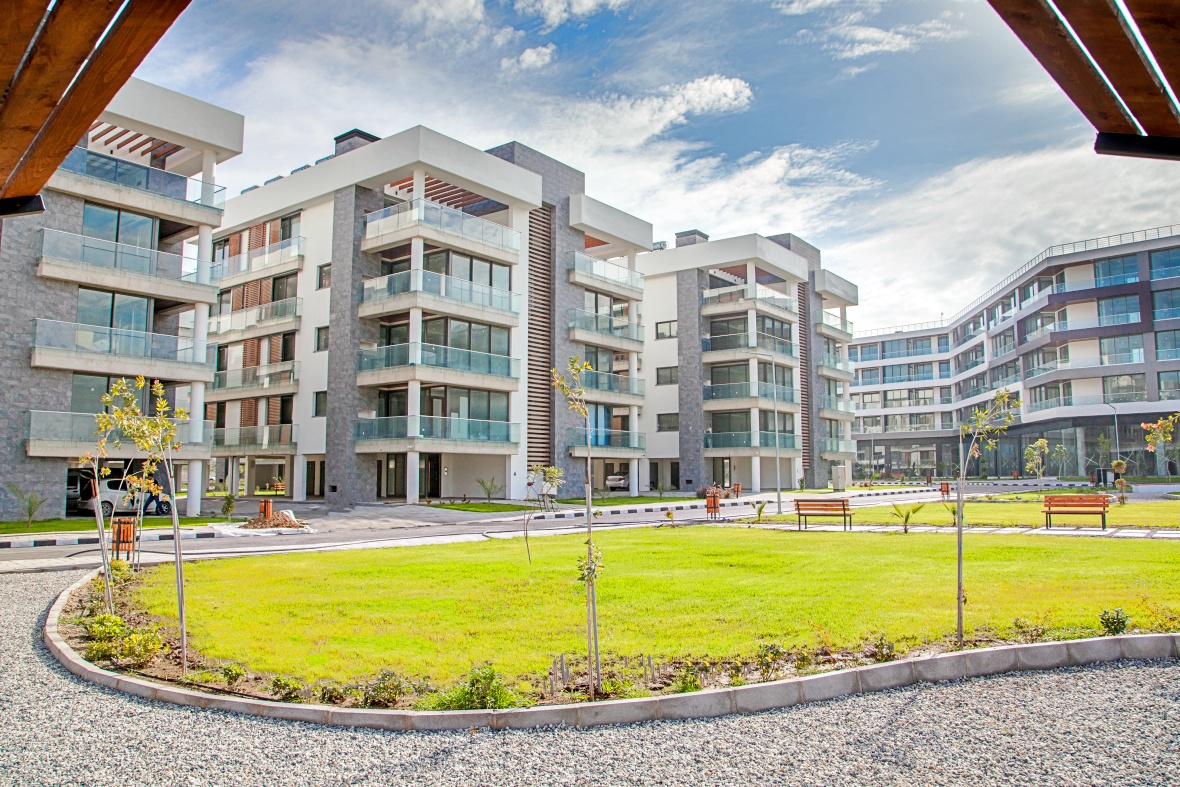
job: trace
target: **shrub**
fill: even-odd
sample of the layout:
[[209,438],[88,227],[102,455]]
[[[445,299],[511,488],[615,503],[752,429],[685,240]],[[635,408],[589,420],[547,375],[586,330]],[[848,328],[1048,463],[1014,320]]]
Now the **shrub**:
[[246,670],[238,664],[229,663],[221,666],[219,670],[221,676],[224,680],[228,687],[232,688],[247,675]]
[[756,522],[761,524],[764,510],[767,504],[767,501],[759,501],[754,505],[756,516]]
[[743,686],[746,682],[744,674],[743,675],[741,664],[735,662],[729,666],[728,672],[730,684],[731,686],[736,687]]
[[755,655],[755,663],[763,680],[770,680],[778,669],[786,661],[787,653],[778,643],[765,643],[760,645]]
[[120,640],[96,640],[88,643],[84,655],[86,660],[93,662],[113,661],[118,658],[121,652],[120,644]]
[[1035,642],[1043,639],[1047,631],[1047,626],[1042,623],[1037,623],[1021,618],[1016,618],[1013,623],[1013,629],[1018,639],[1025,642]]
[[699,691],[702,687],[699,675],[691,665],[685,665],[675,676],[671,685],[671,690],[675,693],[683,693]]
[[390,670],[383,670],[376,677],[360,686],[362,706],[370,708],[394,707],[400,698],[413,692],[413,687],[408,681]]
[[139,630],[130,633],[119,642],[121,649],[120,659],[129,665],[138,668],[142,668],[151,662],[159,653],[164,645],[157,631]]
[[896,658],[896,652],[895,645],[882,633],[877,638],[871,646],[869,652],[870,656],[878,663],[890,661]]
[[1100,622],[1103,629],[1106,634],[1112,636],[1123,634],[1131,621],[1120,607],[1114,610],[1104,610],[1100,615]]
[[282,676],[276,676],[270,682],[268,687],[271,694],[275,696],[280,700],[284,702],[295,702],[299,700],[301,694],[305,687],[303,682],[299,679]]
[[111,580],[113,584],[121,584],[128,581],[132,578],[132,573],[131,568],[128,562],[117,558],[110,561]]
[[342,704],[347,696],[345,688],[338,684],[334,683],[327,683],[319,686],[318,693],[320,702],[324,704]]
[[128,634],[128,628],[122,618],[116,615],[106,614],[101,614],[90,620],[86,627],[87,638],[96,642],[116,642]]
[[420,703],[421,707],[430,710],[465,710],[511,708],[522,704],[521,698],[505,686],[502,680],[491,665],[485,665],[472,670],[466,681],[446,691],[435,694]]

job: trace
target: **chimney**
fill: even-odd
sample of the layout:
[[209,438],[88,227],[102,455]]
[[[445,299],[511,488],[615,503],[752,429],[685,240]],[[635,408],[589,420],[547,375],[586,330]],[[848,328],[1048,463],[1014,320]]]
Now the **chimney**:
[[367,132],[355,128],[347,132],[334,138],[335,146],[334,155],[339,155],[379,140],[380,138]]
[[709,236],[698,230],[694,229],[686,231],[677,232],[675,236],[675,243],[676,247],[685,246],[708,242]]

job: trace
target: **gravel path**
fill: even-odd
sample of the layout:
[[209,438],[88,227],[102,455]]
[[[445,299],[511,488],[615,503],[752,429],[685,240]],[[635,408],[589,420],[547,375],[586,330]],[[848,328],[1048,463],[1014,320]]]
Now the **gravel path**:
[[917,687],[750,716],[577,731],[565,729],[532,732],[392,733],[331,728],[178,707],[130,697],[77,680],[63,670],[42,645],[39,632],[51,600],[81,574],[72,572],[0,576],[0,785],[403,785],[840,785],[1151,785],[1176,784],[1180,770],[1180,666],[1175,662],[1134,662]]

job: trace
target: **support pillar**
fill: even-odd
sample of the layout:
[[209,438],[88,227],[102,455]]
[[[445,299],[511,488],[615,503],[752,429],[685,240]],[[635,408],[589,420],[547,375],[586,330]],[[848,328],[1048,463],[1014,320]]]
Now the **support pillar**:
[[1076,441],[1076,448],[1077,474],[1083,477],[1087,476],[1088,472],[1086,464],[1085,443],[1085,427],[1075,427]]
[[291,497],[294,502],[302,502],[307,500],[307,464],[305,455],[301,454],[297,454],[293,457],[289,488],[291,493]]
[[[205,461],[193,460],[188,463],[188,484],[186,506],[186,515],[193,517],[200,517],[207,477]],[[205,382],[190,382],[190,413],[189,440],[197,445],[206,439],[204,432],[205,406]],[[209,304],[196,304],[194,309],[192,362],[202,363],[207,361],[207,334],[209,318]],[[199,225],[196,279],[199,284],[209,284],[213,245],[211,225]],[[202,153],[202,203],[212,205],[215,157],[215,151],[207,150]]]
[[406,502],[409,504],[417,504],[419,500],[420,489],[419,488],[419,463],[420,457],[419,452],[414,451],[406,453]]
[[761,457],[756,455],[750,458],[751,465],[750,472],[750,493],[761,493]]
[[257,487],[256,478],[256,469],[255,460],[251,457],[245,457],[246,469],[246,481],[244,495],[248,497],[254,495]]
[[639,497],[639,458],[633,458],[629,460],[629,492],[631,497]]

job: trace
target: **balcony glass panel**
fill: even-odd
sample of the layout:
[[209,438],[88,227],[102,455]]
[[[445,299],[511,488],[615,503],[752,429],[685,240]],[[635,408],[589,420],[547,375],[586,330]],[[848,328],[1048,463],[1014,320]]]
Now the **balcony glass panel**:
[[592,448],[611,448],[645,450],[645,436],[641,433],[634,433],[626,431],[598,429],[571,428],[567,430],[567,440],[571,446],[584,446],[588,444]]
[[840,397],[826,395],[819,397],[819,407],[826,409],[844,412],[853,412],[852,401]]
[[569,313],[571,329],[585,330],[629,340],[638,341],[643,341],[644,334],[642,325],[635,323],[629,323],[626,318],[620,318],[573,309]]
[[297,424],[278,424],[213,429],[213,447],[236,447],[264,449],[268,447],[288,447],[297,444]]
[[[836,369],[847,372],[852,372],[851,362],[844,358],[828,353],[824,353],[820,355],[819,361],[820,365]],[[896,380],[891,380],[891,382],[896,382]]]
[[[97,427],[94,413],[84,413],[32,411],[29,414],[29,439],[34,440],[61,442],[76,442],[95,443]],[[202,421],[202,439],[194,443],[192,438],[196,425],[193,421],[170,419],[176,428],[176,438],[181,444],[190,446],[197,444],[210,445],[212,441],[213,421]],[[134,447],[134,442],[120,433],[112,434],[112,441],[116,438],[129,447]]]
[[392,274],[365,281],[360,285],[360,301],[369,302],[392,298],[406,292],[424,292],[454,301],[517,314],[521,313],[521,298],[519,294],[485,285],[420,269]]
[[518,443],[520,439],[520,424],[507,422],[446,417],[419,416],[400,416],[368,419],[356,419],[355,424],[355,440],[430,439],[488,443]]
[[823,438],[821,445],[821,450],[825,452],[852,453],[856,453],[856,442],[853,440],[847,440],[831,438]]
[[709,432],[704,435],[704,448],[726,448],[751,447],[753,443],[752,432]]
[[302,298],[290,298],[211,317],[209,318],[208,336],[222,335],[229,332],[251,328],[295,318],[301,314]]
[[787,386],[778,386],[764,382],[758,382],[756,389],[752,383],[735,383],[704,386],[703,395],[704,400],[722,400],[755,397],[771,399],[777,398],[778,402],[795,404],[799,402],[800,394],[798,390]]
[[581,378],[583,386],[587,391],[603,391],[626,394],[630,394],[642,396],[645,392],[645,381],[641,378],[624,375],[591,371],[583,374]]
[[853,324],[847,320],[841,319],[839,315],[824,311],[823,310],[822,315],[823,324],[833,327],[845,333],[853,334]]
[[365,239],[377,238],[415,225],[427,226],[454,236],[510,251],[519,251],[521,247],[521,235],[518,231],[437,203],[419,199],[388,207],[365,215]]
[[294,361],[221,371],[215,373],[211,389],[218,390],[269,388],[292,383],[298,379],[299,363]]
[[204,366],[212,365],[211,358],[213,345],[209,345],[200,352],[196,351],[192,340],[171,335],[117,329],[40,319],[35,319],[34,324],[33,346],[37,348],[54,349],[83,353],[92,353],[188,363]]
[[642,290],[644,286],[644,276],[639,272],[620,265],[603,260],[578,252],[572,252],[569,268],[578,272],[611,284],[637,290]]
[[117,270],[165,279],[196,283],[197,260],[178,255],[44,228],[42,232],[41,256],[59,259],[95,267]]
[[[777,433],[778,447],[781,450],[793,450],[799,447],[797,434],[784,432]],[[763,448],[775,448],[776,433],[771,431],[763,431],[759,433],[759,445]]]
[[1176,360],[1180,359],[1180,348],[1176,348],[1172,349],[1156,349],[1156,361],[1171,360]]
[[219,279],[242,273],[258,271],[295,260],[303,255],[304,238],[294,237],[228,258],[214,264],[212,278]]
[[708,289],[703,291],[701,299],[702,305],[729,303],[737,303],[747,300],[759,301],[794,313],[798,312],[797,302],[793,297],[763,285],[755,284],[751,285],[741,284],[727,287]]
[[514,358],[430,344],[400,344],[361,350],[357,352],[357,371],[362,372],[410,365],[412,357],[418,356],[423,365],[502,377],[520,378],[520,361]]
[[154,168],[145,166],[88,150],[81,147],[74,147],[59,168],[66,171],[133,188],[176,200],[195,203],[220,209],[224,205],[225,193],[224,187]]
[[755,334],[745,333],[738,333],[704,337],[702,341],[702,348],[703,352],[742,349],[746,349],[755,347],[771,351],[778,354],[794,358],[798,357],[795,346],[791,341],[760,332]]

